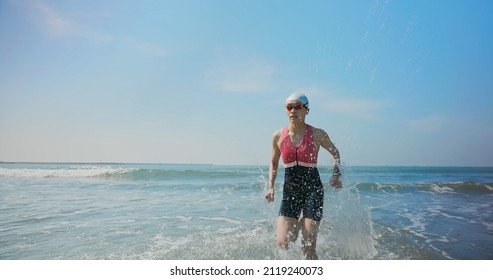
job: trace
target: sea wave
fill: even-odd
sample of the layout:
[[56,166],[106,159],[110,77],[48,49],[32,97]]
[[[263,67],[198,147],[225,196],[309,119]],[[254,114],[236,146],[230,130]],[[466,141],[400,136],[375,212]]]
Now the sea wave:
[[471,182],[439,182],[437,183],[369,183],[356,183],[355,187],[362,190],[392,190],[397,192],[400,191],[406,191],[411,188],[416,188],[417,190],[428,191],[431,193],[455,193],[453,192],[484,194],[493,194],[493,183]]
[[25,178],[82,178],[136,180],[162,180],[185,179],[197,179],[204,178],[209,179],[248,178],[254,176],[259,176],[262,172],[258,170],[250,169],[216,169],[212,170],[187,168],[179,169],[140,168],[123,166],[92,166],[94,165],[82,166],[77,165],[75,166],[68,166],[48,168],[8,168],[0,167],[0,177]]
[[79,166],[75,167],[68,167],[57,169],[31,168],[4,168],[0,167],[0,177],[30,178],[91,178],[104,177],[119,176],[130,173],[135,171],[136,169],[132,168],[101,166]]

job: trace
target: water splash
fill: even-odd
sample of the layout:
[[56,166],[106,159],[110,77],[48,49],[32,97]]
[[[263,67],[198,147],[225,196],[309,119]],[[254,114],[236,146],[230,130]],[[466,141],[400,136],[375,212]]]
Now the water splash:
[[371,208],[361,202],[359,193],[355,183],[350,185],[346,185],[343,189],[337,190],[330,189],[326,191],[326,205],[324,210],[326,225],[321,227],[320,236],[323,241],[318,244],[326,243],[327,245],[322,245],[323,254],[328,254],[328,258],[341,259],[372,259],[377,255],[375,234],[371,217]]

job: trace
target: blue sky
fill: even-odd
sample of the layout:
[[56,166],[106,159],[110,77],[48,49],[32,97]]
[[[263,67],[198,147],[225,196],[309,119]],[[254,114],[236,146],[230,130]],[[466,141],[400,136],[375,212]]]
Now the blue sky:
[[[343,161],[348,165],[493,165],[493,78],[493,18],[493,2],[489,1],[286,1],[214,1],[210,0],[192,1],[19,1],[0,1],[0,161],[127,162],[240,164],[268,165],[271,157],[271,138],[274,131],[287,124],[283,103],[290,92],[299,91],[309,96],[311,109],[307,122],[327,131],[341,152]],[[321,152],[320,164],[330,163],[328,152]]]

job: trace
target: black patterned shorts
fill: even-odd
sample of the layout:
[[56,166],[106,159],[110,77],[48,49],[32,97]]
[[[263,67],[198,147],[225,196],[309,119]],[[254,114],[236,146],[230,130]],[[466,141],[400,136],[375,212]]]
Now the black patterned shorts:
[[323,215],[324,189],[319,174],[318,169],[313,167],[294,166],[285,169],[285,177],[283,191],[283,196],[279,212],[279,216],[289,217],[298,219],[302,213],[303,218],[308,218],[316,221],[320,221]]

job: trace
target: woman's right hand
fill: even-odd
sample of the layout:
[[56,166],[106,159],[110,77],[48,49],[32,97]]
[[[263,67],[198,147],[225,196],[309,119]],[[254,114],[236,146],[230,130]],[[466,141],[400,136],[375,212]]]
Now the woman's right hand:
[[273,188],[269,188],[269,189],[265,196],[266,199],[269,203],[274,201],[274,190]]

